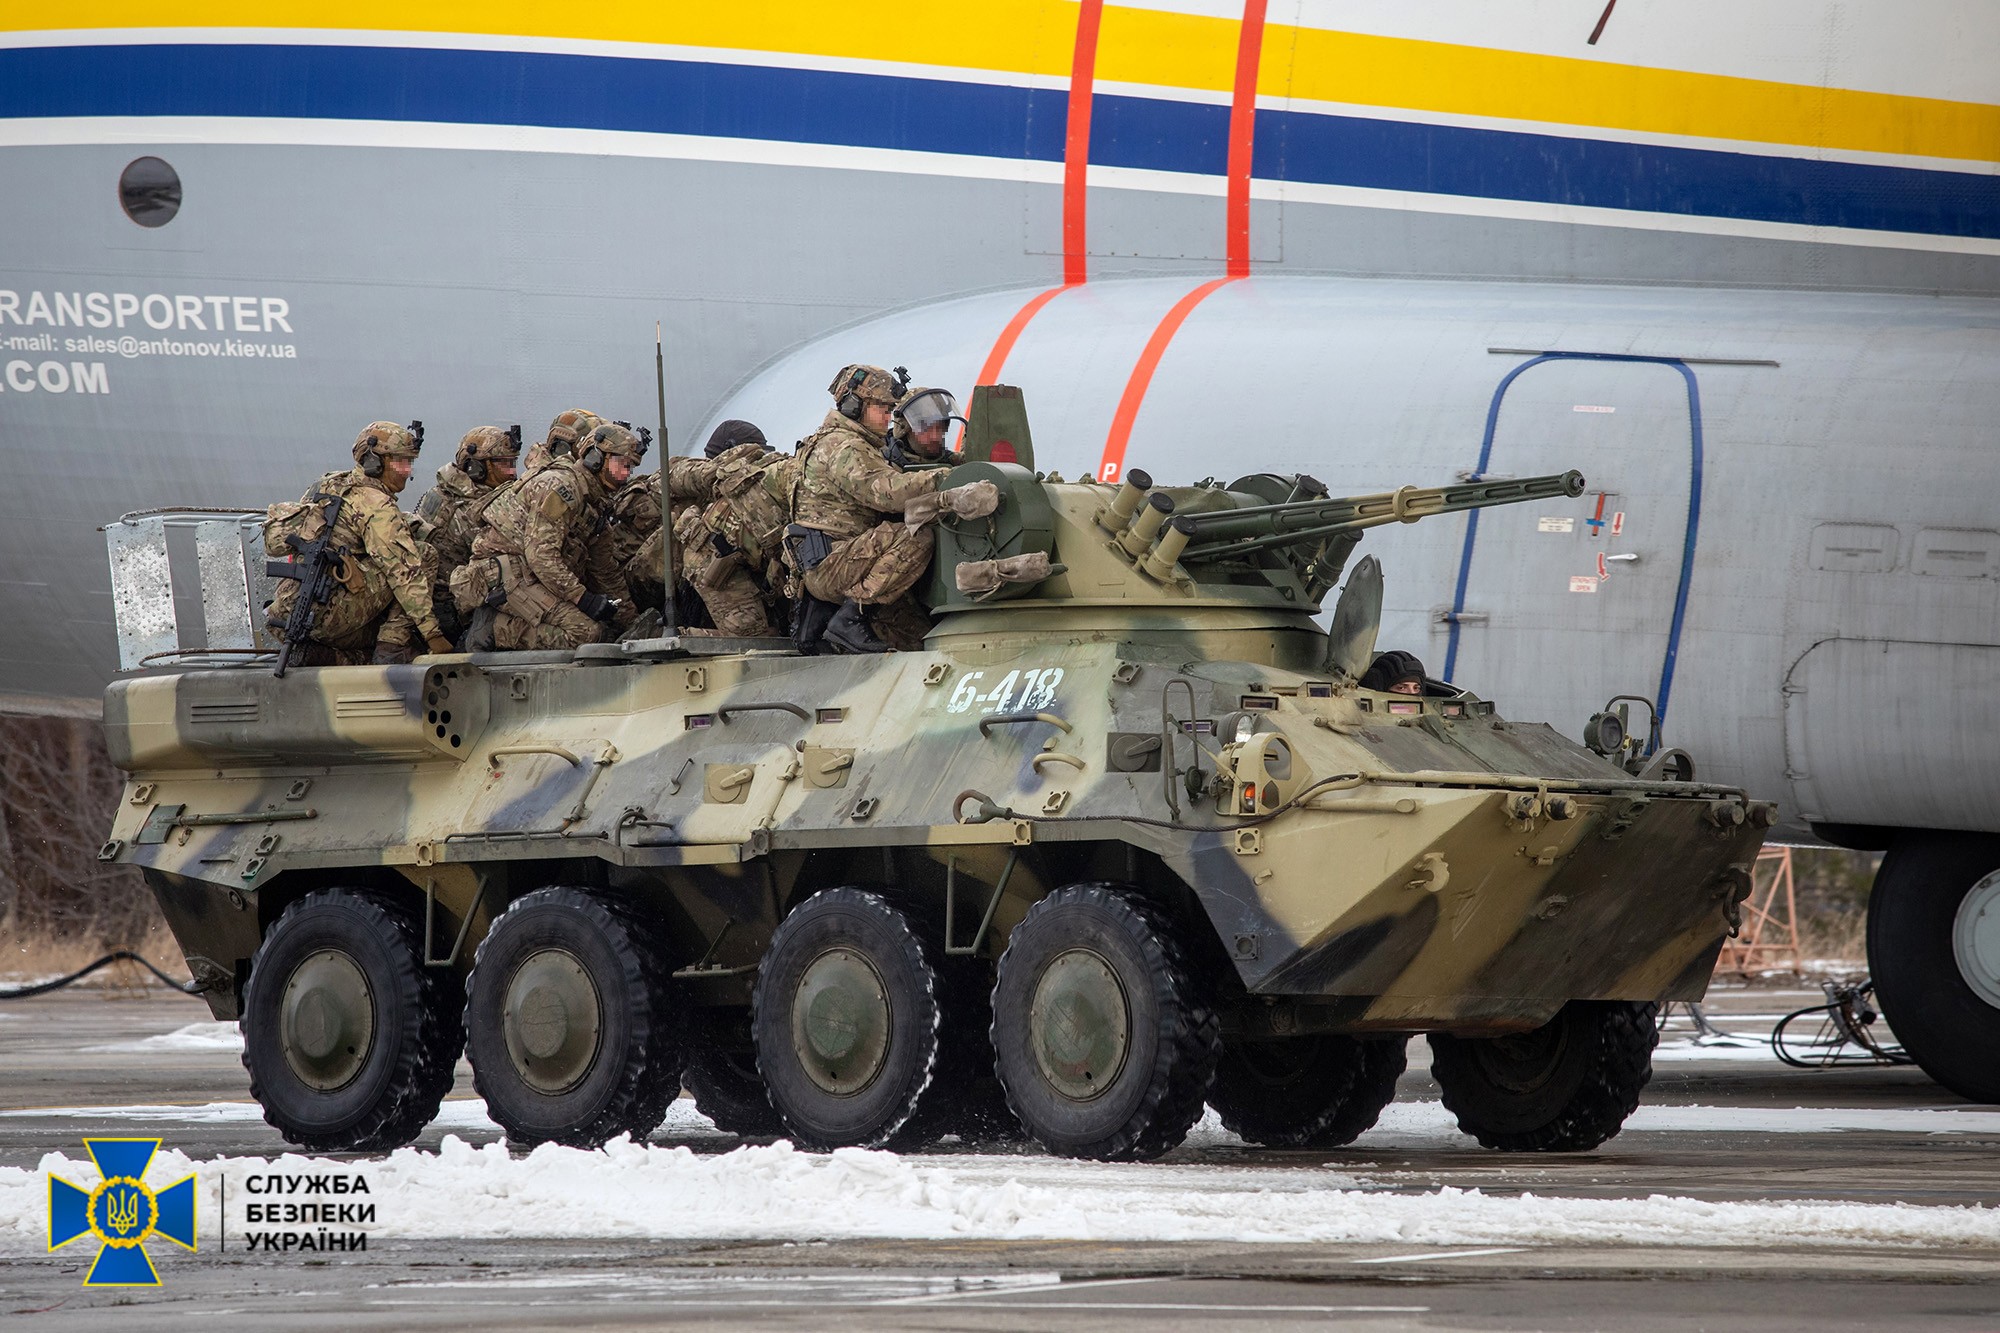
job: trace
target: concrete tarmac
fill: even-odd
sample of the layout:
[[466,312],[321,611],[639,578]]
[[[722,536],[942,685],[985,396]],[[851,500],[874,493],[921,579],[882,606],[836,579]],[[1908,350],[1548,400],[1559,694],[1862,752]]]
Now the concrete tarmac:
[[[1529,1329],[1922,1327],[2000,1329],[2000,1249],[1956,1247],[1550,1244],[1496,1246],[1030,1241],[371,1241],[369,1252],[312,1258],[215,1251],[205,1234],[202,1254],[155,1254],[166,1283],[157,1289],[83,1289],[86,1243],[48,1254],[11,1240],[0,1259],[0,1326],[209,1331],[225,1315],[268,1329],[540,1328],[712,1327],[794,1329],[1194,1329],[1208,1326]],[[1911,1068],[1796,1071],[1768,1061],[1700,1058],[1659,1060],[1645,1105],[1722,1108],[1677,1133],[1630,1129],[1593,1153],[1558,1156],[1489,1153],[1475,1145],[1356,1144],[1333,1152],[1276,1152],[1233,1145],[1181,1149],[1172,1161],[1341,1169],[1370,1189],[1417,1194],[1448,1185],[1498,1195],[1777,1201],[1806,1199],[2000,1207],[2000,1133],[1856,1129],[1778,1134],[1730,1127],[1730,1114],[1794,1107],[1891,1111],[1969,1108]],[[234,1050],[200,1048],[207,1011],[201,1002],[162,993],[75,989],[0,1009],[0,1166],[31,1169],[51,1150],[81,1158],[83,1135],[156,1136],[193,1157],[281,1154],[288,1145],[247,1111],[204,1122],[167,1108],[248,1101],[247,1077]],[[1768,1034],[1770,1015],[1811,1002],[1812,993],[1756,987],[1712,991],[1709,1011],[1726,1031]],[[1420,1041],[1398,1100],[1436,1099]],[[738,1141],[718,1134],[683,1141],[696,1152],[725,1152]],[[143,1106],[160,1112],[78,1114],[76,1108]],[[1683,1051],[1691,1031],[1679,1020],[1668,1034]],[[418,1144],[433,1149],[445,1132],[433,1125]],[[457,1128],[460,1137],[480,1143],[498,1134]],[[453,1098],[473,1096],[464,1066]]]

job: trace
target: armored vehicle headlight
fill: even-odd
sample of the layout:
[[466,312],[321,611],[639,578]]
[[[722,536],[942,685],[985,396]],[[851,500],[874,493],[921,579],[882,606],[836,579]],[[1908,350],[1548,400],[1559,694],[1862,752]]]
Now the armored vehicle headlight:
[[1587,748],[1602,756],[1609,757],[1619,753],[1624,747],[1626,736],[1624,722],[1616,712],[1603,712],[1592,715],[1585,725],[1583,732],[1583,740]]

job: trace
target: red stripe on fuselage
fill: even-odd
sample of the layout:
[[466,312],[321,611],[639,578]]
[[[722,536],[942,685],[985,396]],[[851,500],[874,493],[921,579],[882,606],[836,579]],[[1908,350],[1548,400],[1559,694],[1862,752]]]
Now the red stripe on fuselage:
[[1080,7],[1074,45],[1069,97],[1065,158],[1063,210],[1064,285],[1083,283],[1087,276],[1087,187],[1095,62],[1104,0],[1084,0]]
[[1268,0],[1246,0],[1239,36],[1239,47],[1232,101],[1227,164],[1226,233],[1227,274],[1232,277],[1245,277],[1250,273],[1250,227],[1249,190],[1254,144],[1254,125],[1258,73]]
[[1196,306],[1212,292],[1237,279],[1227,276],[1210,281],[1185,295],[1170,309],[1151,335],[1132,371],[1115,413],[1097,475],[1098,481],[1115,482],[1122,473],[1125,449],[1135,420],[1159,361],[1181,325]]

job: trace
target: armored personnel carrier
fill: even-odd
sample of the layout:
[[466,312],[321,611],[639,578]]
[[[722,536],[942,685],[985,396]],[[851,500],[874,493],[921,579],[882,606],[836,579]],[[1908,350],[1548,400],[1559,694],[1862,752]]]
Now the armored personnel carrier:
[[[1408,1034],[1428,1033],[1442,1094],[1466,1132],[1496,1149],[1584,1150],[1615,1134],[1648,1080],[1657,1003],[1701,997],[1775,808],[1698,778],[1687,755],[1637,746],[1600,718],[1596,753],[1437,680],[1415,695],[1361,689],[1381,608],[1380,568],[1353,550],[1369,527],[1581,492],[1578,473],[1337,498],[1306,476],[1249,475],[1228,484],[1070,483],[1034,472],[1017,398],[986,391],[974,414],[985,428],[949,481],[991,481],[1000,504],[989,518],[942,520],[929,598],[935,625],[922,651],[871,657],[801,656],[783,642],[666,637],[554,654],[441,655],[405,666],[269,669],[264,643],[225,613],[257,599],[248,520],[195,512],[135,517],[110,529],[130,665],[105,698],[110,750],[131,778],[102,858],[142,867],[216,1016],[242,1020],[251,1085],[272,1126],[312,1150],[383,1149],[407,1142],[434,1116],[463,1048],[490,1113],[515,1143],[595,1144],[653,1129],[684,1085],[720,1126],[823,1148],[1025,1133],[1054,1154],[1147,1159],[1174,1148],[1208,1103],[1253,1143],[1328,1146],[1353,1140],[1392,1097]],[[194,652],[176,640],[168,565],[194,528],[211,644]],[[1346,574],[1329,630],[1313,617]]]

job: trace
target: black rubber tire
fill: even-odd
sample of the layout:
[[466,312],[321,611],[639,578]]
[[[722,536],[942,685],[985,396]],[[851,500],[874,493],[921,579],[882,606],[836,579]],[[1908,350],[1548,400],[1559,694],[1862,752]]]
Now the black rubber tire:
[[1974,834],[1904,835],[1885,855],[1870,896],[1866,947],[1879,1007],[1897,1039],[1930,1077],[1960,1096],[1976,1102],[2000,1104],[2000,1013],[1966,983],[1955,955],[1952,930],[1960,904],[1976,882],[2000,866],[2000,839]]
[[1383,1108],[1395,1099],[1397,1081],[1406,1068],[1406,1039],[1323,1034],[1273,1041],[1225,1043],[1208,1099],[1227,1128],[1249,1142],[1272,1147],[1332,1148],[1348,1144],[1376,1123]]
[[747,1010],[732,1007],[699,1009],[690,1025],[690,1041],[682,1081],[698,1109],[721,1130],[747,1137],[776,1137],[785,1134],[784,1122],[770,1103],[750,1036]]
[[[884,1147],[909,1120],[932,1081],[936,1064],[941,1006],[934,959],[923,933],[883,894],[853,886],[822,890],[803,901],[779,924],[761,962],[753,992],[752,1027],[758,1062],[771,1103],[783,1120],[787,1134],[801,1147],[823,1150],[845,1146]],[[793,1004],[810,964],[837,950],[863,958],[880,980],[888,1011],[881,1066],[856,1092],[839,1094],[823,1088],[811,1078],[793,1039]]]
[[[1056,1155],[1103,1160],[1142,1160],[1160,1156],[1178,1146],[1202,1113],[1220,1051],[1219,1014],[1189,968],[1172,924],[1132,888],[1108,884],[1081,884],[1060,888],[1033,906],[1013,932],[1001,959],[994,993],[992,1038],[997,1072],[1014,1115],[1038,1143]],[[1031,1013],[1035,995],[1050,964],[1078,949],[1096,955],[1125,996],[1126,1055],[1101,1088],[1088,1098],[1069,1097],[1044,1073],[1035,1053]]]
[[[292,903],[266,934],[254,956],[242,1012],[243,1062],[267,1122],[292,1143],[313,1151],[382,1151],[407,1145],[433,1120],[448,1089],[464,1042],[456,973],[422,965],[422,925],[414,907],[383,893],[336,888],[312,893]],[[373,1042],[360,1070],[348,1085],[332,1091],[315,1090],[297,1076],[285,1057],[279,1014],[289,980],[302,961],[327,948],[347,954],[366,979],[374,1006]]]
[[1616,1135],[1636,1106],[1651,1075],[1651,1054],[1658,1040],[1657,1004],[1651,1002],[1571,1001],[1545,1026],[1527,1034],[1497,1038],[1460,1038],[1441,1033],[1431,1034],[1432,1074],[1440,1086],[1443,1105],[1457,1117],[1459,1128],[1487,1148],[1511,1151],[1570,1152],[1591,1150]]
[[[680,1089],[684,1044],[681,1007],[671,985],[662,941],[634,909],[609,896],[583,888],[551,887],[524,894],[496,919],[479,947],[467,986],[466,1025],[474,1085],[511,1144],[526,1146],[547,1142],[592,1149],[623,1133],[641,1140],[659,1125]],[[503,1016],[508,989],[520,965],[539,950],[564,949],[581,963],[599,1006],[599,1031],[593,1061],[574,1085],[560,1092],[539,1091],[520,1074],[508,1052]]]
[[963,1144],[1019,1144],[1027,1139],[1026,1133],[1007,1105],[1005,1091],[997,1076],[990,1031],[992,975],[989,965],[974,958],[949,959],[940,973],[941,1013],[936,1073],[914,1113],[889,1146],[904,1151],[929,1147],[950,1136]]

